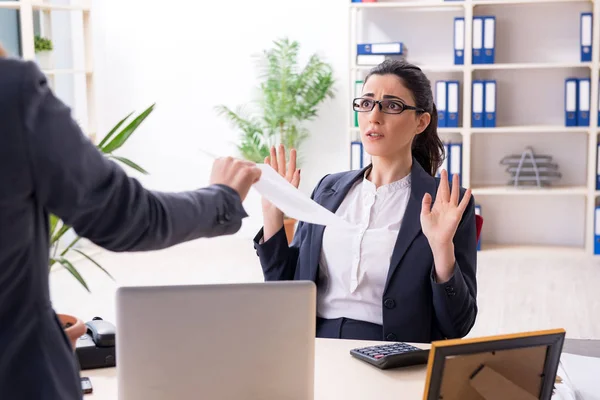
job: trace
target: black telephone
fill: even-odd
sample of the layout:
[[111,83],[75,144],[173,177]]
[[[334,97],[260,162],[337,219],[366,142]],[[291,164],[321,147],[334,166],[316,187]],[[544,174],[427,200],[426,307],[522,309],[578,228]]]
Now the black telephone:
[[99,317],[94,317],[93,320],[86,323],[87,328],[87,332],[77,340],[76,347],[76,354],[81,370],[111,367],[116,367],[115,326]]

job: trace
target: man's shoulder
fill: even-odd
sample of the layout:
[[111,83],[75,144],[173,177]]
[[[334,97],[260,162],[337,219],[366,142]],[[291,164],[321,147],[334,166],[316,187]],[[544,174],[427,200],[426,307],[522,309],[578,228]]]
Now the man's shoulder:
[[21,91],[23,84],[27,81],[39,82],[46,78],[35,62],[14,58],[0,58],[0,85],[3,89],[1,93],[11,97],[13,100],[14,93],[8,92],[16,90]]

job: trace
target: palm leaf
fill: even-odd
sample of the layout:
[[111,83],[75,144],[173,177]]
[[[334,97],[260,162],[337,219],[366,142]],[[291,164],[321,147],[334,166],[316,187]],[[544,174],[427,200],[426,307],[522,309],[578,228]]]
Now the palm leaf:
[[115,280],[113,276],[104,268],[98,263],[89,256],[83,252],[77,249],[72,250],[78,253],[87,259],[94,264],[107,275],[114,281]]
[[145,110],[137,117],[126,127],[119,133],[108,143],[100,149],[105,153],[111,153],[119,148],[124,144],[140,125],[150,114],[153,110],[156,104],[153,104]]
[[132,161],[126,158],[118,156],[110,155],[109,158],[114,159],[144,174],[148,174],[148,172],[138,165]]
[[89,292],[91,292],[86,282],[77,270],[70,261],[64,258],[60,258],[55,260],[62,265],[70,272],[73,277],[78,280],[81,285]]
[[118,129],[133,113],[132,111],[130,114],[129,114],[118,123],[113,128],[102,140],[99,144],[98,147],[102,149],[105,143],[110,139],[111,139],[114,134]]

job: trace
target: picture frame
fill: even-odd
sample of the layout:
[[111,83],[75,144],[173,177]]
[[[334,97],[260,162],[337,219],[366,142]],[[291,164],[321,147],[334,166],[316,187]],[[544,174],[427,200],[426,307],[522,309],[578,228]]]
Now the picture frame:
[[565,336],[565,329],[555,329],[464,339],[452,339],[432,342],[429,356],[423,400],[497,400],[501,399],[528,400],[538,399],[548,400],[552,397]]

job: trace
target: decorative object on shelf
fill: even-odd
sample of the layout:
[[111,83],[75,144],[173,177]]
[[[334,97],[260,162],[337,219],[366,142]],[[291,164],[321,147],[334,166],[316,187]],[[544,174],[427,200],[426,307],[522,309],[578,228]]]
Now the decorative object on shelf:
[[521,155],[509,155],[503,158],[500,163],[503,165],[508,165],[506,171],[512,175],[508,183],[517,188],[522,186],[529,188],[533,186],[541,188],[551,186],[552,182],[559,180],[562,176],[558,170],[558,165],[552,162],[552,157],[548,155],[536,155],[531,147],[527,147]]
[[[265,51],[259,59],[261,70],[260,98],[257,103],[262,115],[241,115],[245,112],[240,106],[235,112],[223,104],[216,107],[219,114],[224,116],[241,131],[240,143],[237,147],[243,158],[261,164],[270,153],[270,147],[281,143],[285,145],[288,160],[290,149],[294,148],[298,151],[297,164],[301,165],[300,147],[308,135],[308,130],[302,125],[307,121],[313,120],[318,114],[318,107],[325,99],[334,97],[333,86],[334,82],[332,66],[313,54],[301,70],[298,64],[299,43],[285,38],[274,40],[274,47]],[[296,221],[286,217],[285,222],[287,238],[291,242]]]
[[53,43],[50,39],[36,35],[34,38],[34,40],[36,59],[41,69],[46,70],[53,69],[54,65],[53,60]]
[[[60,246],[60,242],[64,235],[71,230],[71,226],[65,225],[56,215],[50,214],[50,250],[49,271],[55,265],[60,264],[89,292],[91,292],[85,280],[69,259],[69,255],[73,252],[77,253],[91,262],[112,278],[112,276],[98,263],[83,251],[74,247],[82,237],[77,236],[64,248]],[[144,174],[149,173],[141,167],[129,159],[119,156],[114,155],[114,152],[127,142],[127,141],[140,125],[154,109],[154,103],[139,115],[130,123],[119,132],[118,130],[133,113],[129,114],[117,124],[114,127],[103,139],[96,147],[108,158],[117,161],[130,167]]]

